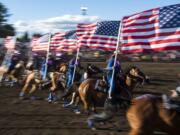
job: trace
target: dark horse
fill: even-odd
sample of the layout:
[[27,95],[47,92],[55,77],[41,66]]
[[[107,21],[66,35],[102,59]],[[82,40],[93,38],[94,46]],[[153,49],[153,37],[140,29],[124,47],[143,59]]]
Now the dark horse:
[[[98,114],[91,115],[88,119],[88,124],[89,128],[94,129],[95,129],[94,124],[94,122],[104,122],[112,118],[118,110],[119,106],[123,106],[122,105],[126,107],[130,102],[132,98],[132,92],[135,87],[139,84],[143,85],[146,80],[146,77],[144,73],[138,68],[134,66],[129,68],[128,69],[124,76],[123,83],[120,83],[120,80],[117,78],[115,81],[116,85],[115,90],[112,96],[114,98],[110,99],[106,98],[106,99],[104,103],[104,110],[102,113]],[[91,88],[94,88],[94,82],[92,81],[88,81],[90,82],[84,82],[87,84],[82,84],[82,86],[80,86],[79,91],[81,98],[84,104],[84,108],[87,112],[91,104],[92,106],[93,104],[93,108],[95,111],[95,104],[96,102],[101,100],[102,97],[104,98],[103,94],[101,94],[102,96],[98,96],[98,92]],[[104,95],[107,95],[105,92]]]
[[[116,89],[121,92],[121,97],[128,100],[131,100],[132,96],[132,92],[135,87],[139,84],[143,84],[146,78],[143,72],[138,68],[134,66],[133,67],[129,67],[125,73],[123,78],[122,76],[121,79],[122,79],[121,82],[123,83],[120,83],[120,79],[115,79],[116,85]],[[107,91],[106,93],[104,92],[95,90],[96,86],[95,87],[97,80],[95,79],[87,79],[86,81],[82,82],[79,88],[79,94],[82,101],[84,105],[84,108],[86,112],[90,112],[89,111],[91,105],[94,112],[95,111],[96,103],[100,102],[98,101],[102,101],[104,102],[106,98],[107,94]],[[105,81],[101,80],[100,83],[101,87],[107,87],[107,85],[105,85]]]

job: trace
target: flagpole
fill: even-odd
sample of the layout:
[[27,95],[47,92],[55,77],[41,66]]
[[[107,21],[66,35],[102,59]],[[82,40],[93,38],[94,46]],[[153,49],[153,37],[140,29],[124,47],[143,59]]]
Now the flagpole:
[[49,33],[49,37],[48,46],[46,57],[45,66],[45,72],[43,76],[43,80],[45,80],[47,74],[48,62],[50,50],[50,46],[51,38],[51,33]]
[[75,63],[73,75],[72,80],[72,84],[74,81],[76,69],[76,66],[79,54],[80,50],[80,47],[78,46],[77,50]]
[[[119,46],[119,44],[122,39],[120,39],[121,37],[122,32],[121,34],[122,26],[122,21],[120,21],[120,24],[118,32],[118,37],[116,47],[115,53],[115,57],[113,67],[112,77],[111,82],[110,88],[108,92],[109,96],[108,94],[108,98],[110,98],[111,100],[112,96],[111,97],[112,88],[113,81],[114,79],[113,80],[115,72],[115,67],[117,59],[118,50]],[[122,20],[123,20],[123,19],[122,18]]]

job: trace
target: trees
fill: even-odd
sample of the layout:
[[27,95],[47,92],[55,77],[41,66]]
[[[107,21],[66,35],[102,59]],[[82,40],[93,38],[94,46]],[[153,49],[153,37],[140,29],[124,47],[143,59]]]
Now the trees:
[[21,37],[17,38],[17,41],[22,42],[29,42],[30,41],[29,37],[28,32],[25,32]]
[[9,13],[8,15],[8,10],[0,1],[0,38],[5,38],[7,36],[11,36],[15,35],[15,30],[11,24],[7,24],[7,19],[10,15]]

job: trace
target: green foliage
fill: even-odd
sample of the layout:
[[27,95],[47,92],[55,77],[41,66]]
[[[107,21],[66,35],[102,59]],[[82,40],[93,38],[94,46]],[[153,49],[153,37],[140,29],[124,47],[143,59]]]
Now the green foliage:
[[31,36],[36,37],[40,37],[43,36],[39,33],[35,33]]
[[20,36],[22,37],[17,38],[17,41],[22,42],[29,42],[30,41],[28,32],[25,32],[24,35]]
[[12,25],[8,24],[7,23],[7,17],[11,16],[10,15],[9,13],[8,15],[8,10],[1,2],[0,4],[0,36],[1,38],[5,38],[7,36],[13,36],[15,33],[15,31]]

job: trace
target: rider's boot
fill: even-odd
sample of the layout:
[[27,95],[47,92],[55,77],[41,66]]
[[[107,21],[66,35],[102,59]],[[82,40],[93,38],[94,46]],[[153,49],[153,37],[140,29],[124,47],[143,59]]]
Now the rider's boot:
[[89,119],[87,120],[88,128],[89,128],[94,131],[97,129],[95,128],[93,120]]
[[55,93],[56,92],[52,92],[53,100],[54,105],[55,104],[58,103],[58,98]]
[[24,92],[20,92],[19,94],[19,98],[22,99],[24,99],[25,93]]
[[78,106],[75,106],[73,110],[75,114],[80,114],[81,112]]
[[53,96],[51,91],[50,90],[48,97],[48,101],[50,104],[53,100]]
[[180,110],[180,107],[177,105],[172,103],[171,99],[166,95],[164,95],[166,94],[162,95],[162,99],[164,103],[163,103],[165,108],[168,109],[175,109]]

